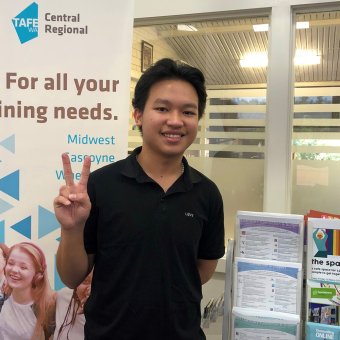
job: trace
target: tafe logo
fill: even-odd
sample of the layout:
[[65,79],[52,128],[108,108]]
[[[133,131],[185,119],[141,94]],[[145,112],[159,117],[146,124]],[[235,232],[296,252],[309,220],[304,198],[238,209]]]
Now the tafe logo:
[[34,2],[25,9],[14,18],[11,20],[14,26],[21,44],[25,43],[37,37],[38,37],[38,4]]

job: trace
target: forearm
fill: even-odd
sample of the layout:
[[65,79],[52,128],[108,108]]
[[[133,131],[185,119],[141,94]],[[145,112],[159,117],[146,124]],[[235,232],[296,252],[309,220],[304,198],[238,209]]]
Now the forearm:
[[61,279],[69,288],[75,288],[84,280],[90,269],[89,259],[84,247],[83,236],[83,228],[76,228],[76,230],[65,230],[61,227],[61,240],[58,248],[57,255],[57,269]]
[[202,285],[208,282],[212,276],[215,271],[217,264],[218,260],[208,260],[198,259],[197,262],[197,266],[199,273]]

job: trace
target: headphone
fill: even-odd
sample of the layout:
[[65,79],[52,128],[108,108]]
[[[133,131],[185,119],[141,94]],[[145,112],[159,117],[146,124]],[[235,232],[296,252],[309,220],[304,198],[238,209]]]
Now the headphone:
[[32,287],[35,288],[38,286],[41,281],[43,281],[44,277],[44,274],[47,266],[46,265],[46,261],[45,256],[41,248],[34,244],[29,242],[21,242],[23,243],[19,243],[18,246],[25,245],[29,246],[35,249],[38,253],[40,258],[40,262],[41,270],[38,271],[34,276],[32,280]]

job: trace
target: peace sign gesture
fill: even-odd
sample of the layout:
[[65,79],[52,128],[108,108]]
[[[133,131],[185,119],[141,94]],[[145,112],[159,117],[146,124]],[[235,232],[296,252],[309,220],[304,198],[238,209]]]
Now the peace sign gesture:
[[90,157],[86,157],[84,161],[80,178],[78,183],[74,182],[71,164],[68,154],[64,153],[62,156],[62,160],[65,180],[65,184],[59,190],[59,195],[54,200],[54,208],[56,217],[64,230],[70,230],[76,228],[82,228],[85,224],[90,212],[91,204],[87,191],[87,184],[90,172],[91,161]]

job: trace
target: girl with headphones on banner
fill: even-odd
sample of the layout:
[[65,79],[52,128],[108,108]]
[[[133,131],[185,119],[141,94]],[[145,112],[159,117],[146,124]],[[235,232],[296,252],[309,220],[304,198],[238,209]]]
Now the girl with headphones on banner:
[[14,245],[10,248],[5,268],[5,273],[9,297],[4,303],[0,317],[0,340],[46,340],[50,338],[54,331],[55,325],[55,294],[50,286],[47,275],[45,255],[39,247],[32,243],[28,242],[24,242]]
[[5,300],[7,296],[6,297],[5,290],[5,286],[6,282],[4,270],[9,249],[8,248],[4,243],[0,243],[0,313]]

